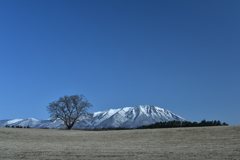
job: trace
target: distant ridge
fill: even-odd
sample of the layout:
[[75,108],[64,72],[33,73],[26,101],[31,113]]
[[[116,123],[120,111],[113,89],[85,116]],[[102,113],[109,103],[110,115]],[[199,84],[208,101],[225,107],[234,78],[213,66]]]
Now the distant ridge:
[[[162,122],[173,121],[173,120],[180,121],[185,121],[187,120],[165,109],[154,106],[148,105],[141,105],[134,107],[126,107],[118,109],[110,109],[105,111],[97,112],[93,113],[93,117],[86,119],[81,120],[81,122],[76,123],[73,128],[80,128],[84,129],[89,128],[116,128],[120,127],[129,128],[135,128],[143,125],[147,125],[162,121]],[[18,119],[4,120],[0,120],[0,127],[5,127],[6,125],[11,126],[20,126],[25,127],[29,126],[32,128],[64,128],[62,121],[58,119],[54,121],[48,120],[39,120],[32,118],[26,119]]]

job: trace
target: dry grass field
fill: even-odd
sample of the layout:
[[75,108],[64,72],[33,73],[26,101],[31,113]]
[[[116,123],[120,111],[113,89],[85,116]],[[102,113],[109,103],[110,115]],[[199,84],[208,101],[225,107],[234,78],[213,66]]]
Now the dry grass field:
[[56,160],[61,159],[65,160],[84,159],[140,159],[144,160],[151,159],[180,159],[184,160],[189,159],[203,160],[210,159],[218,159],[240,160],[240,126],[223,126],[221,127],[184,128],[160,129],[132,130],[110,131],[90,131],[68,130],[40,129],[0,128],[0,159],[5,159],[16,160],[23,159],[46,160]]

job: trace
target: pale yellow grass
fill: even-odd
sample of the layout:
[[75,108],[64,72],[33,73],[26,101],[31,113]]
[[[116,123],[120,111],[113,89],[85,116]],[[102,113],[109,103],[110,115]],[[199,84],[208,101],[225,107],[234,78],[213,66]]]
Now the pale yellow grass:
[[224,127],[213,127],[191,128],[158,129],[134,130],[110,131],[89,131],[44,129],[32,129],[0,128],[0,159],[6,159],[15,160],[23,159],[46,160],[61,159],[65,160],[84,159],[140,159],[144,160],[149,159],[194,159],[198,160],[215,159],[219,159],[240,160],[240,126],[226,126]]

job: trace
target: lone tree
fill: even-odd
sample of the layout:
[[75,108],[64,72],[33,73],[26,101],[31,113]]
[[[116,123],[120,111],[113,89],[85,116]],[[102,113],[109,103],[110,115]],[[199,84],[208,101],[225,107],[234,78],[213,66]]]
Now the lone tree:
[[69,129],[71,129],[76,122],[80,120],[80,117],[86,117],[92,115],[86,111],[89,108],[93,106],[91,105],[85,97],[84,95],[71,95],[73,96],[68,96],[60,97],[58,101],[55,101],[51,103],[47,106],[47,109],[52,119],[57,119],[57,118],[61,119],[64,123],[65,126]]

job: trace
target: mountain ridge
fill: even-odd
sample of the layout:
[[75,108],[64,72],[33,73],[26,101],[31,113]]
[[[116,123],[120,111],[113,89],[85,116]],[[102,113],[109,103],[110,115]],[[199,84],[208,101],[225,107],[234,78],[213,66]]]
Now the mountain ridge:
[[[162,121],[163,122],[176,120],[179,121],[185,121],[187,120],[167,110],[156,106],[146,105],[140,105],[133,107],[127,107],[115,109],[111,109],[104,111],[94,112],[92,117],[88,118],[82,119],[73,126],[73,128],[80,128],[84,129],[95,128],[117,128],[121,127],[128,128],[136,128],[143,125],[147,125]],[[29,126],[32,128],[65,128],[63,124],[62,120],[58,119],[54,121],[48,120],[39,120],[32,118],[26,119],[18,119],[4,120],[0,120],[0,127],[9,126],[20,126],[24,127]]]

